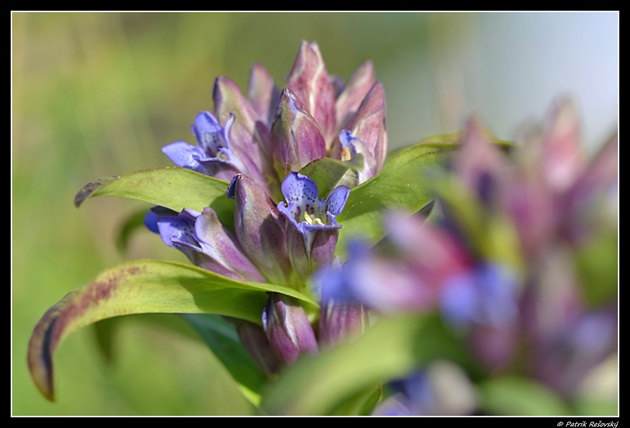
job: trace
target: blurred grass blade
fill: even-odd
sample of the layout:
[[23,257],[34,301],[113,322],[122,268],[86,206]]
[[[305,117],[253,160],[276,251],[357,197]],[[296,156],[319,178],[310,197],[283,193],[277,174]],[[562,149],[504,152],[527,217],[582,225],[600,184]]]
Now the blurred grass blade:
[[493,377],[478,385],[481,400],[480,404],[482,412],[489,414],[507,416],[558,416],[569,415],[573,413],[562,399],[551,390],[531,379],[514,376]]
[[259,406],[260,390],[266,380],[264,375],[256,363],[241,343],[234,325],[225,320],[221,316],[209,314],[182,314],[183,319],[191,325],[215,356],[238,384],[243,395],[253,404]]
[[29,343],[27,359],[31,375],[40,392],[50,400],[54,400],[52,355],[59,344],[72,332],[101,320],[122,315],[149,313],[214,313],[242,319],[260,324],[262,311],[269,292],[284,293],[313,304],[312,300],[298,292],[286,287],[269,284],[238,282],[199,268],[174,262],[151,260],[140,260],[121,264],[100,273],[92,282],[69,293],[46,312],[35,327]]
[[403,376],[416,367],[436,358],[445,358],[467,365],[466,353],[447,329],[439,317],[434,314],[424,315],[413,314],[389,318],[383,318],[356,340],[323,351],[316,355],[305,357],[283,372],[278,380],[263,391],[261,409],[263,413],[273,415],[325,415],[336,409],[340,410],[339,404],[350,400],[378,384]]
[[355,238],[367,239],[374,243],[384,236],[382,217],[389,209],[404,209],[415,213],[434,199],[428,172],[445,161],[446,156],[457,149],[458,144],[439,143],[441,144],[423,144],[414,146],[401,151],[390,161],[380,173],[361,185],[351,189],[350,195],[343,211],[336,219],[342,226],[337,247],[338,253],[343,257],[348,240]]

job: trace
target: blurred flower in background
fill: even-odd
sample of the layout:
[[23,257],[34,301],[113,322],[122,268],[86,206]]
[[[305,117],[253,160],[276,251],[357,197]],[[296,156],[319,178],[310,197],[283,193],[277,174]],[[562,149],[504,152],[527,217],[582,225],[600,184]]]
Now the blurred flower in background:
[[[317,277],[316,287],[324,300],[330,298],[365,304],[369,308],[381,313],[440,311],[444,319],[464,335],[469,350],[483,370],[488,379],[510,374],[538,380],[571,403],[584,393],[583,383],[593,370],[616,355],[618,327],[618,280],[616,262],[601,259],[615,256],[617,245],[617,216],[611,216],[609,206],[615,204],[618,179],[616,133],[591,160],[583,149],[577,113],[570,99],[558,98],[552,107],[539,131],[532,132],[526,140],[504,149],[493,143],[477,120],[470,120],[462,135],[461,147],[451,160],[449,173],[432,175],[440,212],[428,217],[393,212],[387,219],[387,240],[372,249],[363,248],[351,255],[343,267],[330,268]],[[436,387],[426,380],[426,375],[420,372],[392,385],[396,392],[379,413],[434,415],[439,403],[429,404]],[[585,275],[585,265],[615,266],[609,270],[598,270],[598,276]],[[462,409],[465,415],[477,409],[471,405]]]

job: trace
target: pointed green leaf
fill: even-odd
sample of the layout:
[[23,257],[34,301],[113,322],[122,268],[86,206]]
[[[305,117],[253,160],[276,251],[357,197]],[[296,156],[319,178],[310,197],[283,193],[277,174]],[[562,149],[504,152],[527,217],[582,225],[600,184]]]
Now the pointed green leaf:
[[256,363],[241,343],[234,325],[217,315],[207,314],[182,314],[183,318],[195,329],[201,338],[238,384],[243,395],[253,404],[258,406],[260,398],[260,390],[266,381],[265,377]]
[[558,416],[571,415],[571,411],[565,402],[551,390],[531,379],[514,376],[493,377],[478,385],[480,395],[480,406],[482,411],[487,414],[511,416]]
[[354,341],[345,343],[322,351],[318,355],[306,356],[282,372],[277,382],[271,384],[263,391],[261,409],[263,413],[275,415],[325,415],[341,408],[339,406],[378,384],[403,376],[415,368],[433,359],[444,358],[465,364],[466,354],[452,334],[436,314],[415,314],[388,318],[383,318]]
[[441,144],[425,144],[417,145],[399,152],[395,157],[388,162],[382,171],[371,179],[351,190],[348,200],[342,213],[336,219],[342,226],[337,247],[339,254],[343,257],[348,240],[353,238],[368,239],[373,243],[383,237],[384,233],[381,219],[388,209],[404,209],[414,212],[419,210],[429,203],[433,198],[429,172],[444,162],[446,156],[457,149],[457,144],[439,143]]
[[320,197],[324,197],[329,194],[332,189],[339,183],[349,169],[357,170],[363,168],[363,155],[360,154],[350,161],[343,161],[330,158],[321,158],[311,162],[301,169],[300,173],[307,176],[317,183]]
[[258,283],[241,283],[196,267],[168,261],[142,260],[124,263],[104,271],[87,285],[73,290],[47,311],[35,327],[28,348],[28,365],[35,384],[43,395],[50,400],[54,400],[52,355],[59,344],[72,332],[101,320],[117,316],[144,313],[211,313],[225,315],[261,324],[261,314],[269,292],[284,293],[314,305],[311,299],[294,290],[282,286]]
[[227,182],[185,168],[173,167],[163,167],[152,169],[142,170],[119,176],[105,177],[85,185],[76,195],[74,201],[75,206],[79,207],[85,200],[98,196],[118,196],[141,200],[166,207],[178,212],[185,208],[190,208],[200,211],[211,204],[215,199],[225,197],[228,186]]

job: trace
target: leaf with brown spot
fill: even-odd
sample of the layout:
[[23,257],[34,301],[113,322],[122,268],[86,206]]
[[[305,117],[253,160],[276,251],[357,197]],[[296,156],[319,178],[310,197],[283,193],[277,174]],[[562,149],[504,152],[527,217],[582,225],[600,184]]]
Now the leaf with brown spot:
[[31,375],[39,391],[49,400],[54,401],[53,368],[53,353],[62,341],[74,331],[101,320],[123,315],[147,313],[210,313],[229,316],[259,323],[268,292],[277,292],[295,297],[313,306],[318,305],[307,296],[286,287],[271,284],[239,282],[196,267],[169,261],[141,260],[121,264],[100,273],[92,282],[69,293],[46,312],[35,327],[29,343],[27,359]]

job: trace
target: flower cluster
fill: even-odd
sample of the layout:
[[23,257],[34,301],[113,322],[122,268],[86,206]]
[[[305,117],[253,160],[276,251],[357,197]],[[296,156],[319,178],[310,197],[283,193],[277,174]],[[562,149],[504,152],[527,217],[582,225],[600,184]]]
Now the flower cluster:
[[[617,138],[612,138],[589,163],[580,145],[579,126],[574,107],[568,99],[561,99],[553,108],[543,129],[506,153],[491,142],[476,120],[469,121],[462,137],[461,149],[450,161],[449,171],[435,188],[438,208],[429,217],[393,212],[387,218],[388,239],[370,250],[357,243],[346,265],[323,270],[316,281],[324,302],[328,299],[359,303],[381,313],[438,311],[453,329],[461,332],[471,352],[489,374],[523,373],[541,382],[568,399],[575,397],[584,379],[594,367],[616,352],[617,336],[616,277],[612,271],[590,283],[580,270],[580,253],[605,232],[614,230],[616,220],[606,207],[615,202],[617,181]],[[381,414],[440,414],[440,408],[449,404],[448,397],[429,405],[428,397],[438,393],[427,379],[428,367],[392,384],[393,396],[377,411]],[[608,288],[604,298],[590,299],[586,291],[590,287]],[[467,404],[459,410],[465,414],[476,409]]]
[[[383,166],[387,149],[387,135],[385,125],[385,98],[382,84],[376,80],[371,62],[367,62],[357,70],[346,85],[339,79],[328,75],[317,44],[303,42],[283,88],[279,90],[267,71],[259,64],[252,66],[247,97],[243,96],[235,83],[224,77],[217,78],[214,87],[214,112],[202,111],[196,117],[191,129],[197,141],[197,146],[179,140],[164,147],[163,151],[176,165],[231,182],[226,195],[235,201],[233,234],[221,224],[214,210],[207,206],[201,213],[187,208],[179,213],[157,206],[145,218],[146,227],[160,235],[166,244],[185,253],[192,263],[216,273],[241,281],[253,281],[284,285],[303,292],[312,273],[333,264],[340,225],[335,219],[343,210],[351,187],[360,184],[377,174]],[[313,353],[318,349],[315,333],[304,309],[293,298],[272,294],[262,314],[262,330],[237,319],[235,324],[244,343],[266,373],[273,373],[278,367],[276,359],[286,363],[294,362],[302,352]],[[360,305],[328,306],[322,308],[319,327],[315,329],[325,344],[361,331],[367,324],[367,314]],[[299,172],[302,168],[322,158],[331,158],[351,165],[340,184],[324,198],[320,198],[317,182]],[[273,199],[279,194],[283,198],[276,204]],[[275,349],[273,355],[260,349]]]
[[192,145],[184,141],[177,141],[164,147],[163,151],[175,164],[229,181],[237,174],[246,175],[256,182],[272,197],[279,197],[279,185],[290,171],[298,171],[312,161],[325,157],[348,161],[359,155],[363,156],[363,165],[348,182],[359,184],[374,176],[383,167],[388,145],[385,123],[386,107],[383,84],[376,80],[371,61],[366,62],[354,73],[346,84],[338,77],[329,75],[317,44],[303,42],[283,88],[279,89],[266,69],[258,63],[251,68],[247,97],[243,95],[237,85],[225,76],[215,79],[213,94],[214,110],[199,112],[191,128],[198,144]]

